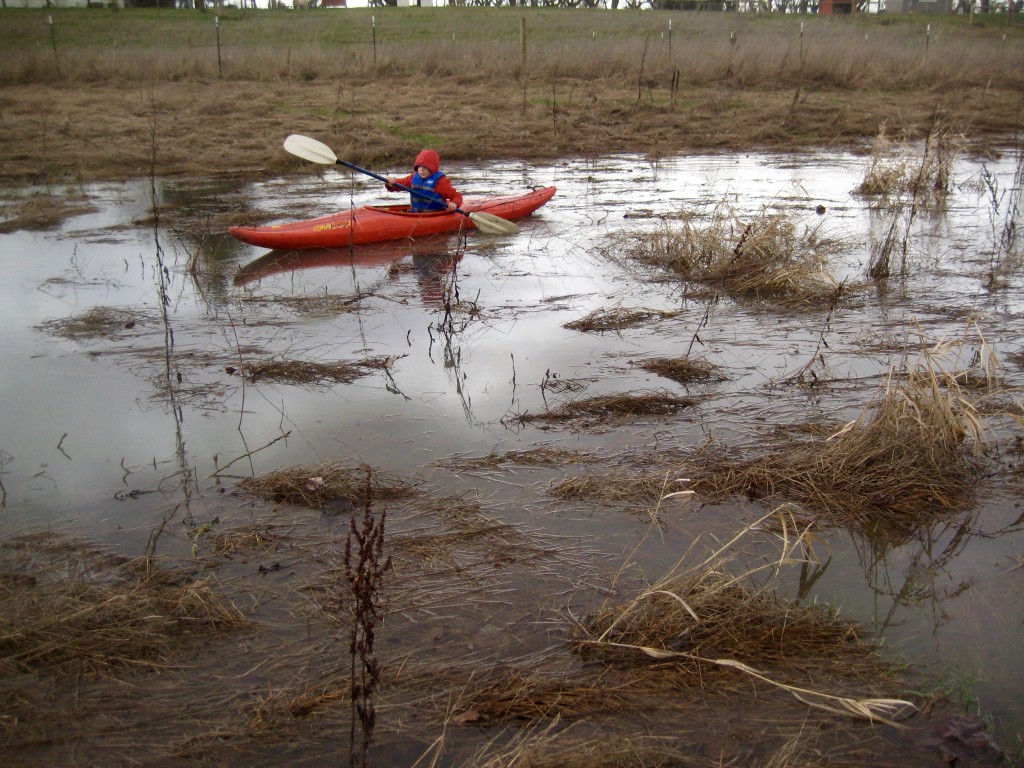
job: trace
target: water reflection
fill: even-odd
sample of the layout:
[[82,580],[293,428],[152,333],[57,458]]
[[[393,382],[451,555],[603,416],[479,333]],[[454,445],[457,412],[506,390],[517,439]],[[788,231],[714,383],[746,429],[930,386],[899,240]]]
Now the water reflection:
[[[723,302],[695,305],[674,319],[613,334],[584,334],[564,328],[567,321],[608,306],[678,309],[685,290],[669,282],[654,282],[596,255],[603,237],[625,227],[653,225],[684,212],[699,216],[728,198],[742,216],[770,205],[848,245],[833,265],[838,276],[862,283],[873,242],[883,242],[894,217],[849,195],[862,171],[862,158],[838,153],[796,159],[760,155],[664,158],[652,169],[633,156],[570,160],[547,167],[519,163],[459,169],[465,188],[484,190],[558,184],[561,193],[513,238],[398,242],[354,249],[263,253],[224,235],[227,225],[253,217],[292,220],[372,200],[345,200],[333,173],[232,189],[216,183],[170,184],[152,191],[133,184],[98,192],[103,211],[77,217],[58,232],[4,234],[0,319],[6,340],[0,351],[0,502],[11,520],[74,521],[98,539],[151,530],[183,508],[193,536],[215,515],[202,508],[222,498],[199,487],[219,466],[244,475],[343,455],[406,474],[433,473],[438,459],[458,453],[482,455],[507,443],[523,450],[552,440],[609,455],[652,441],[678,456],[711,438],[724,450],[745,450],[773,424],[856,413],[900,354],[909,324],[920,319],[931,337],[961,333],[964,313],[971,311],[993,345],[1015,353],[1023,333],[1019,279],[983,293],[974,259],[991,247],[993,225],[970,197],[962,194],[910,233],[908,255],[916,266],[899,281],[877,282],[827,318]],[[994,578],[992,564],[1022,551],[1019,518],[992,525],[1014,503],[1006,492],[969,515],[899,539],[844,534],[826,560],[800,574],[798,598],[830,602],[876,626],[911,656],[929,635],[942,659],[967,666],[1003,657],[991,673],[1004,703],[1021,688],[1018,626],[1011,580]],[[501,423],[512,403],[521,412],[546,410],[545,385],[553,374],[603,393],[672,385],[632,363],[648,357],[676,355],[697,337],[702,355],[729,375],[708,401],[689,418],[658,423],[507,429]],[[545,507],[544,485],[498,478],[498,471],[452,481],[500,504],[508,522],[589,534],[597,562],[617,562],[636,534],[634,517],[574,510],[563,517]],[[243,356],[288,356],[330,361],[378,356],[396,361],[376,377],[315,392],[281,384],[246,385],[234,371]],[[101,306],[139,310],[137,334],[91,339],[87,347],[38,330],[47,321]],[[681,540],[730,530],[746,508],[723,504],[720,515],[682,515],[667,528]],[[831,378],[807,394],[770,384],[816,356],[825,337]],[[301,301],[316,296],[359,296],[358,311],[302,312]],[[111,506],[111,498],[129,479],[136,490],[161,489]],[[903,218],[896,243],[900,265],[906,226]],[[1020,367],[1009,368],[1010,383],[1020,384]],[[992,168],[1012,183],[1013,168]]]
[[305,270],[340,268],[359,269],[387,266],[389,278],[396,281],[405,273],[414,274],[424,306],[439,307],[444,304],[448,287],[444,277],[453,273],[463,256],[458,237],[439,236],[412,240],[405,239],[386,243],[337,249],[320,248],[297,250],[273,250],[242,266],[233,278],[234,286],[245,286],[275,275],[287,274]]

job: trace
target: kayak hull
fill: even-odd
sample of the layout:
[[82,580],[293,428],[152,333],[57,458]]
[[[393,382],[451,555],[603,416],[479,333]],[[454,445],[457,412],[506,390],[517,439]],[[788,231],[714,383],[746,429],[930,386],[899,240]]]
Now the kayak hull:
[[[281,249],[334,248],[383,242],[391,240],[428,236],[476,227],[471,218],[459,213],[448,212],[414,213],[409,211],[407,205],[395,206],[366,206],[304,221],[260,227],[230,226],[229,233],[240,241],[263,248]],[[549,201],[555,194],[556,188],[552,186],[513,196],[486,198],[465,202],[461,209],[468,213],[485,212],[511,221],[528,216]]]

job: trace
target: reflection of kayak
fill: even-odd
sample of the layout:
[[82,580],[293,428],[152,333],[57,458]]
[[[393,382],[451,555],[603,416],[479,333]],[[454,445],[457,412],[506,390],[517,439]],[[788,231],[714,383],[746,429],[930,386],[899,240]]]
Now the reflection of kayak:
[[405,239],[359,246],[336,248],[313,248],[270,251],[241,268],[234,279],[235,285],[242,285],[275,274],[314,268],[347,266],[374,267],[399,261],[411,255],[415,257],[453,259],[458,244],[455,236],[442,234],[411,240]]
[[[447,212],[411,213],[406,205],[394,206],[367,206],[318,218],[292,223],[259,227],[229,227],[230,234],[243,242],[262,247],[280,249],[335,248],[443,233],[475,226],[470,218],[459,213]],[[525,217],[544,205],[555,193],[556,187],[547,187],[519,195],[488,198],[465,202],[461,208],[467,212],[485,212],[509,220]]]

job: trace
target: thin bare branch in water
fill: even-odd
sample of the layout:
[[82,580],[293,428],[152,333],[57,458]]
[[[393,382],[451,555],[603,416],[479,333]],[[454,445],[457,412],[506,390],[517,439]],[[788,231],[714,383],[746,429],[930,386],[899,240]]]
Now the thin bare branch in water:
[[243,459],[248,458],[257,453],[273,445],[281,440],[287,439],[291,434],[291,430],[275,438],[266,444],[258,448],[249,451],[233,459],[227,464],[222,467],[218,467],[217,471],[207,477],[211,477],[222,476],[227,469],[237,462]]

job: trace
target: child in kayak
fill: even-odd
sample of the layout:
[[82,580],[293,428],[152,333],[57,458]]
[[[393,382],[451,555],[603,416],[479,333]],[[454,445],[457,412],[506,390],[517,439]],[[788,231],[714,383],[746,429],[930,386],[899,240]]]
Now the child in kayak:
[[424,149],[416,156],[413,173],[403,178],[398,179],[390,178],[385,184],[387,190],[391,192],[403,191],[402,186],[416,190],[416,194],[411,194],[410,209],[415,212],[441,211],[445,210],[454,211],[462,205],[463,197],[455,188],[445,174],[440,171],[441,161],[438,153],[431,149]]

